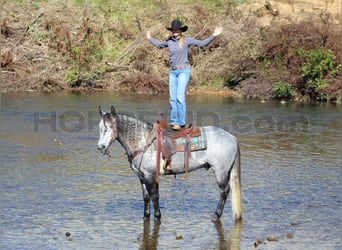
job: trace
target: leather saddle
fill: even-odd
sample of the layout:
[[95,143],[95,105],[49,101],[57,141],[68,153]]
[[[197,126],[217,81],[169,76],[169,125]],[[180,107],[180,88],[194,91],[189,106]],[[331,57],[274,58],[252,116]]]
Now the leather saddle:
[[163,130],[164,136],[168,137],[172,139],[176,139],[181,137],[185,137],[187,133],[188,134],[191,134],[191,137],[196,137],[201,135],[201,132],[200,127],[194,126],[191,125],[193,124],[188,124],[179,130],[176,130],[172,129],[172,127],[168,125],[164,116],[162,114],[156,122],[161,130]]
[[[162,170],[164,172],[172,173],[172,164],[171,159],[172,155],[178,152],[184,152],[184,165],[186,176],[188,176],[188,169],[189,159],[192,151],[201,150],[206,149],[206,137],[198,126],[193,126],[189,124],[179,130],[173,130],[167,123],[164,117],[161,116],[154,125],[154,127],[156,134],[156,140],[157,160],[157,173],[159,174],[160,170],[160,166],[162,165]],[[162,157],[162,164],[160,162],[160,154]],[[196,138],[196,142],[192,141]]]

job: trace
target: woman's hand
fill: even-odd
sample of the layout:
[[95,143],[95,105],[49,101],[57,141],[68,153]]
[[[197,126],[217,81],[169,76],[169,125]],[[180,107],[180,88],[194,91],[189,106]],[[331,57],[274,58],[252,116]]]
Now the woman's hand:
[[215,36],[215,37],[219,35],[223,32],[223,28],[221,27],[216,27],[214,31],[213,36]]
[[152,37],[151,36],[149,29],[146,33],[146,37],[148,40]]

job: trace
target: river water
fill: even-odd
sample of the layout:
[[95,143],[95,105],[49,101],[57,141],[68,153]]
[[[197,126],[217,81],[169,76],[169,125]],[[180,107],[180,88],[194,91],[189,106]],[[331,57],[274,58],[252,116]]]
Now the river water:
[[[96,150],[98,135],[97,123],[100,117],[97,110],[98,104],[108,111],[113,104],[117,111],[129,113],[149,122],[155,121],[160,113],[168,114],[168,96],[138,95],[128,95],[104,92],[61,92],[48,94],[29,92],[25,93],[5,93],[1,94],[0,171],[0,206],[1,210],[0,249],[254,249],[341,249],[341,109],[341,105],[326,104],[268,103],[253,102],[212,95],[188,96],[188,120],[197,125],[216,125],[228,130],[238,138],[242,155],[242,182],[244,209],[244,217],[241,223],[234,224],[231,217],[230,202],[228,201],[220,222],[214,223],[209,219],[217,204],[219,195],[212,170],[191,172],[189,178],[166,176],[161,177],[160,186],[161,223],[143,222],[143,204],[140,183],[130,168],[121,146],[115,142],[111,148],[112,159],[103,156]],[[256,248],[256,240],[263,240]]]

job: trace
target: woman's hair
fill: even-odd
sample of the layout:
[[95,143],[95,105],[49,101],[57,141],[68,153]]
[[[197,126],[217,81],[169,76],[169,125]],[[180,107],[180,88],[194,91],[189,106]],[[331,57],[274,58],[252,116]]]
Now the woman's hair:
[[180,36],[179,42],[179,46],[182,47],[183,47],[184,43],[185,37],[182,33]]

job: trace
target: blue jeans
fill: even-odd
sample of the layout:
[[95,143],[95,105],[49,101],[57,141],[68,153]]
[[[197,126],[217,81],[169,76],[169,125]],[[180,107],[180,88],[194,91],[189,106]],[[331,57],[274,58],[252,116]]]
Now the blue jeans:
[[169,88],[170,100],[169,98],[170,106],[170,124],[177,124],[182,126],[185,125],[186,115],[186,92],[190,77],[190,66],[184,68],[178,69],[170,69],[169,82]]

